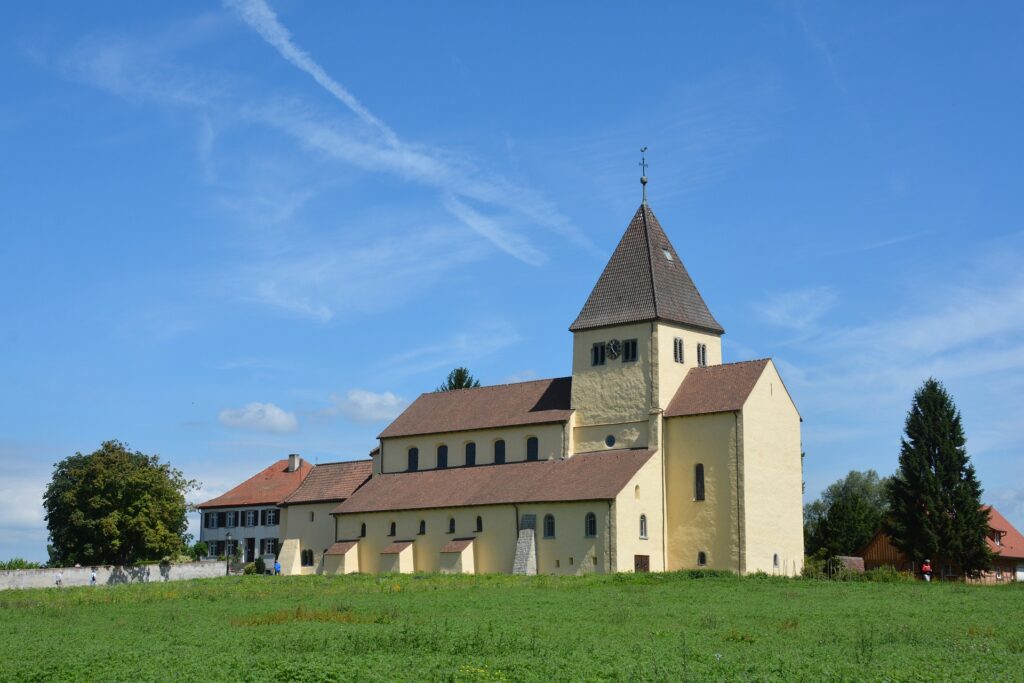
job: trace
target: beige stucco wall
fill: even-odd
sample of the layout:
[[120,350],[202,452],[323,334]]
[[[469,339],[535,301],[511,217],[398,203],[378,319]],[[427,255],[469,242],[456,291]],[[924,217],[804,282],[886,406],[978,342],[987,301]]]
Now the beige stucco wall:
[[[803,562],[802,490],[800,417],[773,363],[769,363],[744,405],[742,413],[743,472],[745,524],[745,560],[747,572],[760,571],[793,575],[800,573]],[[779,554],[779,567],[773,565],[774,554]]]
[[[718,365],[722,364],[721,337],[689,327],[659,321],[656,325],[656,358],[658,398],[659,402],[656,407],[663,409],[667,407],[689,369],[697,366],[697,345],[703,342],[707,347],[707,365]],[[674,341],[676,337],[682,338],[684,343],[684,363],[677,363],[674,359]]]
[[[578,427],[574,429],[573,443],[576,453],[585,453],[605,450],[637,448],[646,448],[650,442],[649,425],[648,421],[607,425],[597,425]],[[609,448],[606,443],[606,438],[610,435],[615,438],[615,444]]]
[[[616,572],[630,572],[634,570],[635,555],[645,555],[649,557],[649,571],[665,571],[665,561],[663,547],[662,485],[662,458],[660,453],[655,453],[622,490],[616,499],[614,508],[615,520],[615,530]],[[640,538],[640,517],[643,513],[647,519],[647,538]]]
[[[651,357],[652,323],[642,323],[574,332],[573,349],[573,361],[572,406],[575,410],[576,426],[597,425],[647,421],[652,394]],[[625,363],[621,356],[615,360],[608,358],[603,366],[591,366],[591,348],[594,343],[617,339],[621,341],[635,338],[638,342],[638,361]]]
[[[338,503],[327,503],[293,505],[281,508],[281,548],[278,559],[282,566],[282,573],[286,575],[323,573],[323,552],[335,542],[334,518],[331,513]],[[312,549],[314,554],[314,565],[310,567],[301,567],[301,553],[302,549]],[[311,511],[314,517],[310,521]]]
[[356,573],[360,571],[358,556],[358,544],[352,547],[342,554],[329,554],[324,556],[324,566],[323,573],[328,574],[341,574]]
[[439,571],[442,573],[462,573],[471,574],[475,573],[474,554],[474,544],[472,543],[460,552],[446,552],[440,554],[440,560]]
[[532,436],[538,437],[538,455],[540,460],[564,457],[566,434],[562,422],[495,429],[442,433],[410,437],[382,439],[383,471],[389,473],[406,471],[408,460],[408,450],[413,447],[419,448],[419,470],[434,469],[437,463],[437,447],[443,444],[448,446],[448,467],[458,467],[465,465],[465,445],[469,442],[476,443],[476,465],[494,463],[494,443],[499,439],[505,440],[506,462],[526,461],[526,440]]
[[[412,553],[414,571],[441,572],[441,547],[454,538],[474,537],[473,550],[474,570],[479,573],[511,573],[519,530],[515,507],[511,505],[490,506],[383,513],[362,513],[338,515],[338,538],[359,538],[361,523],[367,523],[367,535],[358,543],[361,572],[378,573],[386,569],[379,552],[392,542],[398,540],[413,540]],[[608,570],[608,500],[577,503],[526,504],[518,506],[519,515],[534,514],[537,518],[537,551],[538,571],[542,573],[571,574]],[[597,518],[597,536],[589,539],[584,534],[585,514],[593,511]],[[549,513],[555,516],[556,534],[554,539],[543,539],[543,517]],[[456,520],[455,534],[447,533],[449,516]],[[475,522],[478,515],[483,519],[483,532],[475,532]],[[426,534],[418,534],[420,520],[426,521]],[[395,537],[388,536],[391,521],[396,523]]]
[[[665,450],[668,570],[673,570],[697,567],[699,551],[707,553],[708,568],[742,571],[737,529],[740,513],[737,509],[737,479],[740,474],[737,462],[738,414],[730,412],[699,416],[669,418],[665,422]],[[695,466],[698,462],[704,465],[705,481],[705,501],[695,501]]]
[[397,552],[391,552],[379,555],[379,573],[412,573],[416,571],[414,559],[414,546],[410,545]]

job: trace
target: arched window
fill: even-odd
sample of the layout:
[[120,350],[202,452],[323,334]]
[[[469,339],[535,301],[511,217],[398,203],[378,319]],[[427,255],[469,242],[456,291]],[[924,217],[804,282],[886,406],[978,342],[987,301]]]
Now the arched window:
[[314,566],[314,561],[313,552],[311,549],[301,550],[300,557],[300,561],[302,566]]
[[526,457],[528,461],[534,461],[538,460],[539,454],[539,443],[537,437],[531,436],[526,440]]
[[482,517],[477,515],[476,520],[476,526],[475,531],[478,532],[482,532],[483,530],[483,524]]
[[585,537],[595,537],[597,534],[597,524],[596,515],[590,511],[585,518]]
[[414,472],[418,470],[418,448],[414,447],[408,450],[408,454],[407,471]]
[[453,517],[449,519],[448,528],[448,532],[449,534],[453,534],[455,533],[455,529],[456,525]]
[[634,492],[634,496],[635,500],[639,500],[640,498],[640,487],[638,483],[635,487]]
[[697,464],[695,467],[695,490],[694,499],[697,501],[705,501],[705,485],[704,468],[703,464]]
[[396,525],[395,521],[390,523],[389,532],[388,536],[396,536]]
[[437,448],[437,468],[442,469],[447,468],[448,458],[448,449],[446,445],[439,445]]
[[703,551],[698,552],[697,564],[702,567],[707,565],[707,560],[706,553]]
[[648,535],[647,524],[647,518],[645,514],[640,514],[640,538],[646,539]]
[[506,462],[505,441],[500,439],[495,441],[494,446],[494,464],[503,464]]
[[465,466],[475,466],[476,462],[476,448],[474,442],[468,442],[465,446]]
[[361,525],[359,537],[362,538],[366,537],[366,525],[367,524],[363,523]]
[[426,524],[425,520],[420,520],[419,525],[419,529],[418,534],[421,535],[425,535],[426,531]]
[[552,514],[548,514],[544,516],[543,525],[543,538],[555,538],[555,520]]

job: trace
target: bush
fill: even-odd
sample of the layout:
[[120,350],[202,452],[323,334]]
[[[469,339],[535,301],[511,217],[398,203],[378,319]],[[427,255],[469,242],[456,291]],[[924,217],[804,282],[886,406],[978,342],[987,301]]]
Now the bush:
[[909,572],[901,572],[890,566],[884,566],[866,571],[863,576],[866,581],[875,582],[913,582],[917,579]]
[[209,554],[208,545],[204,542],[200,541],[193,545],[190,552],[194,560],[198,561],[204,558]]
[[243,575],[250,575],[255,573],[256,569],[255,563],[251,562],[245,564],[243,568]]
[[264,559],[261,557],[257,557],[254,563],[255,569],[255,573],[262,575],[266,573],[266,567]]
[[40,563],[29,561],[19,557],[15,557],[6,562],[0,561],[0,570],[7,570],[30,569],[40,568],[43,566]]

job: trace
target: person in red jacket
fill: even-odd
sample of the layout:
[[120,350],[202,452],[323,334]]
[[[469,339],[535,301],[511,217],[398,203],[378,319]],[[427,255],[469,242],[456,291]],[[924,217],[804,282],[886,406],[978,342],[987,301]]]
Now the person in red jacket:
[[922,565],[921,570],[925,581],[930,582],[932,574],[932,567],[929,559],[925,559]]

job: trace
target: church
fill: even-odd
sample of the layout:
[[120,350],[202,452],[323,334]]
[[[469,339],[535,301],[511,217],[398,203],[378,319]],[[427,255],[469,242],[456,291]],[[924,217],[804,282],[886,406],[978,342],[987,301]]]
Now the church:
[[[281,461],[278,468],[295,483],[274,502],[265,495],[259,504],[277,507],[278,556],[286,573],[427,572],[580,574],[590,572],[661,571],[701,568],[797,576],[803,564],[801,417],[771,359],[722,364],[722,327],[715,319],[645,198],[569,330],[573,333],[572,376],[421,395],[381,433],[370,460],[316,466],[303,475],[302,463]],[[200,505],[205,522],[218,506],[216,500]],[[229,492],[220,498],[243,508],[246,500]]]

